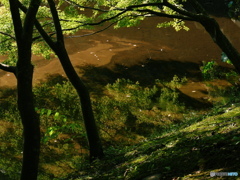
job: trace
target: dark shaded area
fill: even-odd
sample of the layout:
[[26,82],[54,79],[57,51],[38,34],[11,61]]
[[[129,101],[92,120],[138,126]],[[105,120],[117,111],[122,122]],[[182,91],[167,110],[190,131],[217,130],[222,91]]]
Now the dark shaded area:
[[0,172],[0,179],[3,180],[10,180],[12,179],[8,176]]
[[199,69],[199,64],[191,62],[181,62],[173,60],[165,61],[148,59],[141,64],[135,65],[130,67],[118,64],[115,64],[114,67],[109,68],[109,65],[97,67],[92,65],[78,66],[80,73],[83,74],[83,77],[86,82],[93,82],[104,86],[110,83],[114,83],[118,78],[122,78],[129,79],[134,82],[138,81],[141,85],[146,86],[150,86],[154,84],[156,78],[162,81],[168,82],[172,80],[173,76],[176,75],[180,78],[185,77],[192,80],[197,81],[202,81],[201,73]]
[[[229,17],[228,10],[229,12],[228,6],[228,2],[229,4],[230,0],[198,0],[198,1],[207,12],[208,13],[211,15],[219,17]],[[193,7],[192,6],[190,2],[184,2],[184,8],[190,11],[195,12]]]
[[14,101],[18,100],[16,99],[17,95],[17,90],[13,88],[0,88],[0,101],[1,109],[10,109],[10,107],[14,105],[11,104],[13,103],[9,101],[9,98],[14,98]]
[[0,90],[0,100],[3,99],[7,98],[13,95],[17,95],[17,91],[16,88],[11,88],[5,87],[7,88],[1,87]]
[[59,84],[63,84],[64,81],[68,81],[69,80],[65,77],[59,74],[49,74],[51,75],[47,75],[47,77],[43,80],[40,81],[39,85],[43,83],[45,83],[50,86],[53,86],[59,83]]
[[[147,86],[145,87],[151,86],[155,84],[155,80],[158,79],[164,82],[170,82],[173,78],[174,75],[176,75],[180,78],[185,77],[189,80],[196,81],[201,81],[202,79],[201,71],[199,69],[200,64],[189,62],[181,62],[173,60],[164,61],[148,59],[141,64],[135,65],[130,67],[122,65],[116,64],[109,69],[109,65],[97,67],[92,65],[80,66],[77,67],[82,75],[83,78],[90,90],[96,94],[102,95],[105,85],[114,83],[118,78],[122,78],[129,79],[134,82],[139,82],[141,86]],[[184,102],[186,106],[196,108],[208,108],[212,105],[208,102],[201,102],[185,94],[180,91],[178,91],[180,95],[179,102]]]

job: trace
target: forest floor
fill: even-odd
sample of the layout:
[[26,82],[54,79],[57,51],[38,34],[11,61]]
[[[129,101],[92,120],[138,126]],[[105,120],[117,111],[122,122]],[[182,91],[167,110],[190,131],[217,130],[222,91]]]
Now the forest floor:
[[[74,175],[73,179],[77,180],[88,179],[129,179],[138,180],[136,179],[153,180],[163,179],[172,180],[184,180],[195,179],[199,180],[212,179],[240,179],[240,160],[239,156],[240,148],[240,104],[233,104],[231,105],[215,109],[214,109],[203,117],[197,118],[192,118],[175,127],[170,127],[168,131],[163,134],[133,146],[127,147],[124,149],[114,149],[110,150],[106,153],[107,155],[104,159],[97,161],[89,167],[87,175]],[[227,177],[221,177],[216,174],[220,172],[237,172],[239,176]],[[216,176],[212,177],[210,176],[210,172],[215,172]],[[79,172],[85,174],[84,170]]]

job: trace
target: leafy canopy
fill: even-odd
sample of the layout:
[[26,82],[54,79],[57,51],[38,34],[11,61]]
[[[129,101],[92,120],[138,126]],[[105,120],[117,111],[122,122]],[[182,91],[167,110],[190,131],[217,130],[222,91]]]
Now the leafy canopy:
[[[113,0],[61,0],[56,2],[57,7],[64,35],[74,34],[81,29],[90,29],[94,26],[104,24],[105,29],[111,26],[115,28],[136,26],[147,17],[157,16],[169,18],[163,23],[159,23],[157,27],[167,27],[171,26],[178,31],[182,29],[187,30],[189,29],[185,25],[184,20],[193,20],[193,15],[184,9],[182,3],[187,1],[185,0]],[[8,0],[2,0],[0,10],[1,17],[0,22],[0,55],[7,55],[8,57],[7,63],[10,65],[14,65],[16,60],[16,45],[12,22],[11,16],[9,8]],[[52,39],[56,38],[53,20],[51,16],[49,7],[46,0],[43,0],[36,17],[43,28]],[[35,28],[33,38],[33,44],[32,48],[33,54],[40,55],[47,59],[51,57],[52,52],[46,43],[42,39],[37,30]],[[29,4],[29,0],[19,0],[27,8]],[[26,15],[20,10],[22,18]]]

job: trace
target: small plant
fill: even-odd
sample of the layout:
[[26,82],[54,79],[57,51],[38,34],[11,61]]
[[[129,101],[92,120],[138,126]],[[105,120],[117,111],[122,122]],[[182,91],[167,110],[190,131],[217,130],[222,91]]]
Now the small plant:
[[169,82],[163,82],[159,80],[156,80],[156,84],[163,85],[163,88],[161,88],[161,92],[159,97],[158,100],[158,106],[161,107],[159,108],[167,111],[178,112],[185,110],[184,103],[179,102],[179,90],[178,90],[183,84],[187,82],[187,78],[186,77],[180,78],[179,77],[175,75],[173,78],[173,80]]
[[[207,81],[211,80],[220,79],[225,79],[229,80],[232,79],[236,79],[235,77],[239,76],[238,75],[236,72],[230,69],[225,68],[220,66],[214,61],[208,62],[204,62],[203,60],[203,66],[200,67],[201,73],[202,71],[203,79]],[[227,62],[225,63],[230,63],[228,57],[223,54],[222,57],[222,61]]]
[[62,81],[64,82],[53,84],[55,85],[51,85],[44,83],[39,86],[34,88],[34,93],[36,97],[36,106],[37,106],[42,109],[49,109],[53,110],[70,117],[74,120],[80,120],[81,122],[82,115],[81,117],[81,112],[79,111],[80,107],[80,102],[77,94],[70,82],[66,81]]
[[218,64],[214,61],[208,62],[204,62],[203,60],[203,66],[200,67],[200,69],[202,73],[204,80],[209,80],[218,79],[219,77],[220,75],[221,77],[221,71],[219,71],[218,66]]
[[139,82],[133,83],[132,81],[124,79],[117,79],[117,81],[113,84],[112,85],[108,84],[106,87],[106,90],[107,88],[109,94],[116,100],[123,102],[134,104],[140,107],[140,108],[147,109],[151,108],[152,97],[157,93],[158,89],[156,86],[151,87],[153,88],[145,87],[140,86]]

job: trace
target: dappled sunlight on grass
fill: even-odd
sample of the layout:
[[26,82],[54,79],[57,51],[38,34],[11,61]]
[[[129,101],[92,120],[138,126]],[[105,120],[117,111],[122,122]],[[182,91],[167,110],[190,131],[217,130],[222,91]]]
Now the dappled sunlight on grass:
[[[117,79],[114,83],[101,86],[102,90],[100,94],[93,92],[91,97],[95,116],[98,124],[106,156],[101,160],[97,160],[90,165],[88,158],[88,145],[77,94],[71,84],[61,77],[50,77],[48,82],[40,84],[34,88],[36,103],[36,111],[40,114],[42,140],[39,175],[40,180],[62,179],[61,178],[76,180],[81,179],[140,179],[156,173],[162,179],[171,179],[179,177],[188,178],[196,178],[208,179],[210,171],[237,171],[240,166],[238,156],[240,140],[240,104],[236,103],[238,99],[232,97],[238,97],[238,87],[221,91],[219,96],[225,95],[228,100],[206,111],[209,104],[200,103],[204,109],[194,107],[199,101],[190,102],[194,99],[182,93],[179,89],[188,81],[185,77],[181,78],[174,76],[171,81],[165,81],[155,80],[146,86],[137,82],[125,79]],[[0,125],[1,151],[4,155],[0,162],[0,171],[9,176],[13,179],[19,175],[21,165],[22,139],[21,121],[16,110],[16,100],[11,90],[2,92],[2,96],[4,96],[3,105],[0,111]]]
[[[237,171],[240,166],[240,160],[237,155],[240,150],[239,146],[240,140],[240,136],[239,119],[233,119],[229,120],[228,118],[234,116],[240,109],[235,107],[232,111],[215,116],[211,116],[196,123],[189,124],[189,127],[182,128],[177,131],[172,132],[140,144],[137,148],[127,153],[129,159],[119,169],[123,176],[124,169],[128,169],[128,173],[125,173],[125,179],[140,178],[155,173],[161,173],[161,179],[170,179],[174,177],[181,177],[185,176],[183,179],[198,177],[204,179],[204,178],[208,179],[210,170],[216,172],[223,171]],[[228,132],[221,133],[226,126],[228,128]],[[215,127],[210,125],[215,124]],[[219,167],[223,167],[220,170]]]

